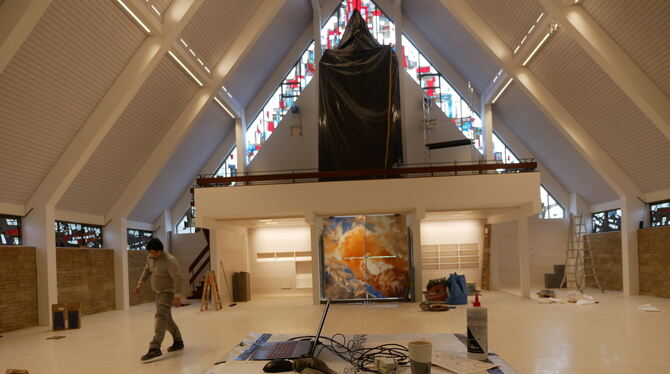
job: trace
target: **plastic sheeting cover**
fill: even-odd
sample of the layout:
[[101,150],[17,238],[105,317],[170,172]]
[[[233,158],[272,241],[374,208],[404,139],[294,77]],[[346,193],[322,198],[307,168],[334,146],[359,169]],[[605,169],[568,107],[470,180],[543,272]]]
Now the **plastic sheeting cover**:
[[402,149],[398,62],[396,55],[391,46],[380,45],[370,33],[366,23],[356,9],[352,14],[338,48],[326,50],[319,64],[319,82],[320,86],[319,107],[319,170],[323,171],[388,168],[402,162]]

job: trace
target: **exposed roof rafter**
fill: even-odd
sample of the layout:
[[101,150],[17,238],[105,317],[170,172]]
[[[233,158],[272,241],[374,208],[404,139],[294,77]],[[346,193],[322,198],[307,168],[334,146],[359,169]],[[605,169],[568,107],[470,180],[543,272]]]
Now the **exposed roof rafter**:
[[663,134],[670,140],[670,100],[639,67],[633,60],[600,26],[581,6],[565,6],[563,0],[538,0],[563,27],[568,33],[589,55],[600,67],[622,90]]
[[82,126],[79,131],[28,201],[27,208],[43,205],[55,205],[67,190],[76,177],[94,153],[135,95],[165,54],[204,0],[175,0],[166,13],[166,23],[164,27],[164,34],[147,37],[100,102]]
[[502,67],[513,76],[530,95],[538,105],[582,155],[594,168],[619,196],[643,196],[642,191],[622,170],[616,163],[588,133],[584,128],[560,102],[551,94],[537,77],[527,68],[523,67],[516,61],[512,52],[503,41],[479,15],[463,0],[441,0],[442,4],[500,63]]
[[40,19],[53,0],[21,0],[19,1],[9,1],[3,4],[0,13],[0,75],[14,56]]
[[168,161],[183,139],[188,133],[206,105],[212,103],[214,97],[219,91],[226,78],[242,60],[288,0],[265,0],[259,7],[223,57],[213,69],[211,81],[197,91],[184,110],[138,172],[106,215],[107,219],[122,218],[127,217]]

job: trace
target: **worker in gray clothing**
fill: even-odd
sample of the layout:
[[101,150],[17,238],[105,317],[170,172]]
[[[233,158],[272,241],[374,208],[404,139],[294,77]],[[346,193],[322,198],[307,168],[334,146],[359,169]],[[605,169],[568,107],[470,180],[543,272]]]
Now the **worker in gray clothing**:
[[176,258],[170,254],[164,252],[162,242],[156,238],[151,238],[146,245],[148,256],[146,265],[135,288],[136,293],[140,296],[142,283],[151,277],[151,287],[156,295],[155,334],[150,344],[148,352],[141,357],[142,362],[162,355],[161,346],[166,330],[173,336],[173,345],[168,348],[168,352],[184,349],[184,344],[179,329],[171,316],[171,306],[177,307],[181,306],[179,294],[181,290],[182,279],[180,275]]

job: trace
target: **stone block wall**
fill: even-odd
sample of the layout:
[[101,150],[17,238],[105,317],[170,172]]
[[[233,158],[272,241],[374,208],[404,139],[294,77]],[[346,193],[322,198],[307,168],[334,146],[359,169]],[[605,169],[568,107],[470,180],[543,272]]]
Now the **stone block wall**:
[[155,302],[155,296],[150,286],[149,282],[145,282],[142,287],[141,296],[137,296],[135,292],[135,286],[147,261],[147,251],[143,250],[130,250],[128,253],[129,300],[129,305],[136,305],[148,302]]
[[63,248],[56,248],[58,302],[62,304],[81,302],[81,315],[92,314],[115,309],[114,281],[114,252],[110,249]]
[[32,247],[12,246],[0,246],[0,332],[14,330],[38,325],[37,286],[36,255],[36,249]]
[[[593,254],[596,273],[601,284],[605,290],[610,290],[619,291],[623,290],[623,276],[621,246],[621,231],[614,232],[596,233],[588,235],[590,239]],[[596,287],[592,278],[587,277],[587,287]]]
[[661,227],[638,230],[638,250],[640,274],[640,293],[643,295],[670,298],[670,227]]

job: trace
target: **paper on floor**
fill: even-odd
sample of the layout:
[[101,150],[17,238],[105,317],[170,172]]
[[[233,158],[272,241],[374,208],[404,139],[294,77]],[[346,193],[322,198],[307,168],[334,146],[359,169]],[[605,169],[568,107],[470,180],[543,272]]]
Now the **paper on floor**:
[[472,360],[442,351],[434,351],[431,360],[432,364],[436,365],[453,372],[459,374],[479,373],[481,372],[498,366],[498,365],[480,361]]
[[662,310],[650,304],[643,304],[645,305],[640,305],[638,308],[638,310],[642,311],[651,312],[662,312]]

